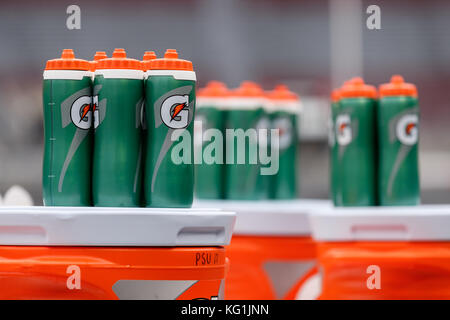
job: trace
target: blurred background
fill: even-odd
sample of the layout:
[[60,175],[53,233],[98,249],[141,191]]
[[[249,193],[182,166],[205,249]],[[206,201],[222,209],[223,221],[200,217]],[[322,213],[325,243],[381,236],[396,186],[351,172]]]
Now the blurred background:
[[[302,132],[300,174],[301,197],[324,198],[328,197],[328,164],[327,121],[330,90],[352,76],[363,76],[366,82],[376,85],[388,81],[393,73],[399,73],[418,87],[421,112],[420,160],[423,202],[430,203],[448,202],[450,191],[450,109],[450,1],[436,1],[286,0],[167,0],[89,1],[79,0],[75,1],[0,1],[0,193],[4,193],[12,184],[20,184],[31,192],[36,203],[41,204],[41,179],[43,136],[42,113],[42,74],[46,60],[58,57],[63,48],[73,48],[78,58],[91,59],[96,50],[105,50],[109,56],[115,47],[126,48],[128,56],[141,59],[145,50],[155,50],[159,56],[168,48],[177,48],[182,57],[193,61],[197,73],[199,86],[203,86],[210,80],[221,80],[233,88],[243,80],[255,80],[267,90],[282,81],[300,95],[305,107],[301,127]],[[366,27],[367,7],[374,4],[381,8],[381,30],[370,30]],[[75,4],[81,8],[81,30],[67,30],[67,6]]]

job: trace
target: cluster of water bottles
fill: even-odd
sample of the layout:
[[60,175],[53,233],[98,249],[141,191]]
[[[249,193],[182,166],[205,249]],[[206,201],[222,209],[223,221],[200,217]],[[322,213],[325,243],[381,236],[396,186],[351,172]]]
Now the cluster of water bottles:
[[76,59],[73,50],[65,49],[59,59],[48,60],[44,71],[43,96],[44,121],[43,201],[46,206],[67,206],[190,207],[193,199],[194,167],[192,163],[176,164],[171,160],[171,152],[176,142],[172,138],[175,131],[188,131],[192,137],[195,100],[195,87],[196,77],[191,61],[179,59],[176,50],[168,49],[163,58],[157,58],[153,51],[146,52],[142,61],[128,58],[124,49],[115,49],[110,59],[105,52],[97,52],[93,61]]
[[344,83],[342,87],[333,91],[332,98],[329,141],[331,148],[331,188],[332,198],[336,206],[362,206],[417,205],[420,201],[420,192],[418,160],[419,116],[418,96],[416,86],[405,82],[401,76],[393,75],[390,82],[379,86],[378,93],[374,86],[368,85],[360,78],[354,78]]
[[210,81],[207,86],[198,91],[195,121],[195,152],[199,159],[196,163],[196,197],[202,199],[256,200],[267,199],[295,199],[298,195],[297,177],[298,169],[299,140],[298,133],[299,115],[301,108],[299,97],[288,89],[285,85],[279,85],[267,92],[254,82],[244,81],[237,89],[228,89],[222,82]]

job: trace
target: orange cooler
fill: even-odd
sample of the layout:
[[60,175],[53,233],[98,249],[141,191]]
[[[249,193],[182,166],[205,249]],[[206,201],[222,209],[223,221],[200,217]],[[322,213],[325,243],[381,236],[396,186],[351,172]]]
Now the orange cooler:
[[318,242],[318,256],[323,281],[321,299],[450,299],[450,206],[417,206],[411,207],[345,208],[321,211],[311,217],[311,225],[314,237]]
[[307,214],[319,207],[330,205],[328,201],[314,200],[301,200],[283,201],[260,201],[256,202],[246,201],[199,201],[196,205],[212,206],[237,212],[237,221],[231,244],[227,249],[227,256],[231,260],[230,271],[226,279],[225,294],[225,299],[263,299],[267,300],[280,299],[315,299],[319,293],[320,283],[316,266],[316,245],[311,238]]
[[121,208],[15,207],[1,207],[0,212],[0,288],[9,288],[0,292],[0,299],[208,299],[223,299],[224,280],[228,267],[224,246],[229,243],[235,218],[234,213],[215,210]]

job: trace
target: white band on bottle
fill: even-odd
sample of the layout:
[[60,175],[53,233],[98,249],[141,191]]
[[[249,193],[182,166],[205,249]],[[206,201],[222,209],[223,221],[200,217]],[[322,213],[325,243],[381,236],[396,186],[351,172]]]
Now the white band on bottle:
[[105,78],[116,79],[132,79],[143,80],[144,78],[144,74],[142,70],[128,69],[98,69],[95,71],[95,75],[101,75]]
[[196,81],[196,75],[194,71],[178,70],[149,70],[145,72],[145,78],[147,78],[153,76],[172,76],[177,80],[187,80]]
[[43,76],[44,80],[81,80],[85,77],[91,77],[93,72],[81,70],[44,70]]

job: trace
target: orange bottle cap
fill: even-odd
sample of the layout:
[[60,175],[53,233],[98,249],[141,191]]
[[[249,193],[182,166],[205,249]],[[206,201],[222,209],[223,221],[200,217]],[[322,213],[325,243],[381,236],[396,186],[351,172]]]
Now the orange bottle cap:
[[98,60],[97,65],[97,69],[125,69],[142,70],[142,65],[140,61],[135,59],[127,58],[125,49],[120,48],[116,48],[113,53],[112,57],[104,59]]
[[86,71],[90,70],[90,62],[86,60],[76,59],[74,53],[72,49],[65,49],[62,51],[61,58],[56,59],[48,60],[46,64],[45,70],[79,70]]
[[240,87],[237,88],[230,93],[234,96],[243,97],[263,97],[265,96],[264,92],[260,86],[254,82],[250,81],[245,81],[241,83]]
[[145,51],[142,62],[143,70],[146,71],[150,69],[150,64],[151,60],[153,60],[157,58],[156,53],[153,51]]
[[94,56],[94,61],[97,61],[103,59],[108,58],[106,52],[104,51],[97,51]]
[[361,79],[358,77],[354,77],[350,79],[345,81],[344,82],[342,86],[342,87],[349,84],[353,83],[354,81],[358,81],[356,82],[360,81],[357,79]]
[[365,84],[362,78],[358,77],[344,83],[340,90],[340,98],[351,98],[364,97],[371,98],[375,99],[377,95],[376,89],[374,86]]
[[206,87],[203,88],[198,91],[197,96],[198,97],[224,97],[228,96],[229,92],[228,89],[224,83],[217,81],[211,81],[207,83]]
[[103,59],[107,58],[106,52],[104,51],[97,51],[94,56],[94,57],[92,61],[90,61],[91,67],[91,71],[95,71],[95,70],[97,66],[97,61]]
[[331,101],[334,103],[339,101],[340,97],[340,93],[339,89],[334,89],[331,94]]
[[174,49],[167,49],[165,53],[164,58],[155,59],[151,60],[149,65],[149,69],[154,70],[178,70],[193,71],[193,67],[192,62],[187,60],[179,59],[177,51]]
[[289,90],[289,89],[286,85],[280,84],[276,86],[275,87],[275,88],[267,93],[267,97],[270,99],[275,100],[298,101],[299,100],[299,96],[293,92]]
[[405,83],[403,77],[399,75],[392,75],[390,83],[387,83],[380,85],[379,90],[380,98],[387,96],[409,96],[416,97],[418,96],[417,89],[415,85],[410,83]]

